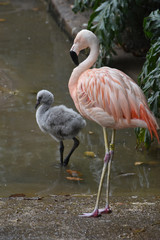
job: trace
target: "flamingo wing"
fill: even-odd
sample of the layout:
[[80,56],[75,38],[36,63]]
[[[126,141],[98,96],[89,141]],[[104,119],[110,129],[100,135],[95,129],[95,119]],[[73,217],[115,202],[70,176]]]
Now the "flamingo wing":
[[98,69],[91,69],[84,72],[81,76],[79,80],[78,89],[78,95],[80,106],[82,106],[86,113],[88,109],[96,107],[107,113],[111,117],[113,117],[115,122],[119,121],[121,119],[126,118],[129,124],[132,117],[132,111],[135,116],[139,116],[139,98],[137,93],[134,89],[134,82],[129,80],[129,77],[126,75],[122,75],[117,71],[112,71],[115,69],[110,70],[110,68],[105,67]]
[[139,126],[148,128],[152,137],[152,130],[157,138],[157,130],[158,126],[154,117],[150,111],[147,104],[146,100],[142,91],[136,83],[128,76],[119,70],[105,67],[98,69],[90,69],[86,71],[80,76],[77,87],[77,96],[79,104],[79,109],[82,115],[99,123],[101,122],[97,119],[102,119],[103,122],[109,122],[105,125],[108,127],[119,128],[128,127],[134,127]]

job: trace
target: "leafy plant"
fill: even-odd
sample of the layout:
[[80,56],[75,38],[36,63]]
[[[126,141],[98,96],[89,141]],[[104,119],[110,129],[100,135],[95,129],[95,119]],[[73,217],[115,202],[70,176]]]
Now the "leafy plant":
[[[151,46],[147,54],[145,63],[144,63],[141,74],[140,75],[138,80],[139,84],[142,89],[148,100],[148,103],[152,112],[153,112],[155,116],[159,118],[160,116],[160,11],[156,10],[151,13],[148,17],[144,18],[144,29],[145,35],[149,38],[151,42]],[[151,138],[149,137],[145,138],[146,134],[148,136],[147,130],[136,129],[135,132],[136,132],[138,144],[143,144],[144,142],[145,146],[149,147],[151,143]]]
[[97,2],[101,2],[98,0],[75,0],[74,3],[73,11],[76,13],[79,11],[83,12],[84,11],[89,9],[90,8],[95,8],[95,5],[99,3]]
[[152,43],[153,42],[154,42],[158,40],[156,39],[160,37],[160,11],[158,10],[155,11],[151,12],[151,13],[148,17],[144,18],[144,30],[146,37],[148,37]]

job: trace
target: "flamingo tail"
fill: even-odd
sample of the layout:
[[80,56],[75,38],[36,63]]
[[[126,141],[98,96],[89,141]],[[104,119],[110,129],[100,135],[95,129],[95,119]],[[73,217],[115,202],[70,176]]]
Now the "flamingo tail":
[[159,128],[157,123],[154,117],[150,111],[151,110],[146,109],[146,107],[143,107],[145,106],[141,104],[140,107],[140,119],[144,120],[146,123],[149,131],[151,135],[151,140],[153,137],[152,131],[157,139],[158,143],[160,143],[159,138],[157,131],[158,127]]

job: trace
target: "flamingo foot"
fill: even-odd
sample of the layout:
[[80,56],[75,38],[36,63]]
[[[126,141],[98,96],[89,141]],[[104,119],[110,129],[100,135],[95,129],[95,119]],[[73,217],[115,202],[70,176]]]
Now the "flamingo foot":
[[78,216],[82,217],[100,217],[101,215],[98,209],[95,209],[93,212],[89,213],[84,213],[81,215]]
[[110,207],[108,206],[102,209],[99,209],[99,214],[108,214],[112,213],[112,211]]

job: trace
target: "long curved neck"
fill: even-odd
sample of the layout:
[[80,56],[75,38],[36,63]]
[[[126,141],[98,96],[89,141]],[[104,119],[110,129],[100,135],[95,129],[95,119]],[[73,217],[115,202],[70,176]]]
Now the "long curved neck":
[[39,107],[37,110],[38,114],[40,114],[40,115],[45,113],[51,106],[47,104],[44,104],[44,103],[40,106]]
[[99,52],[99,47],[97,42],[93,44],[90,47],[90,52],[88,57],[81,63],[75,68],[73,70],[71,76],[69,80],[69,84],[68,85],[71,96],[72,96],[72,94],[79,78],[82,73],[92,67],[95,62],[96,62]]

